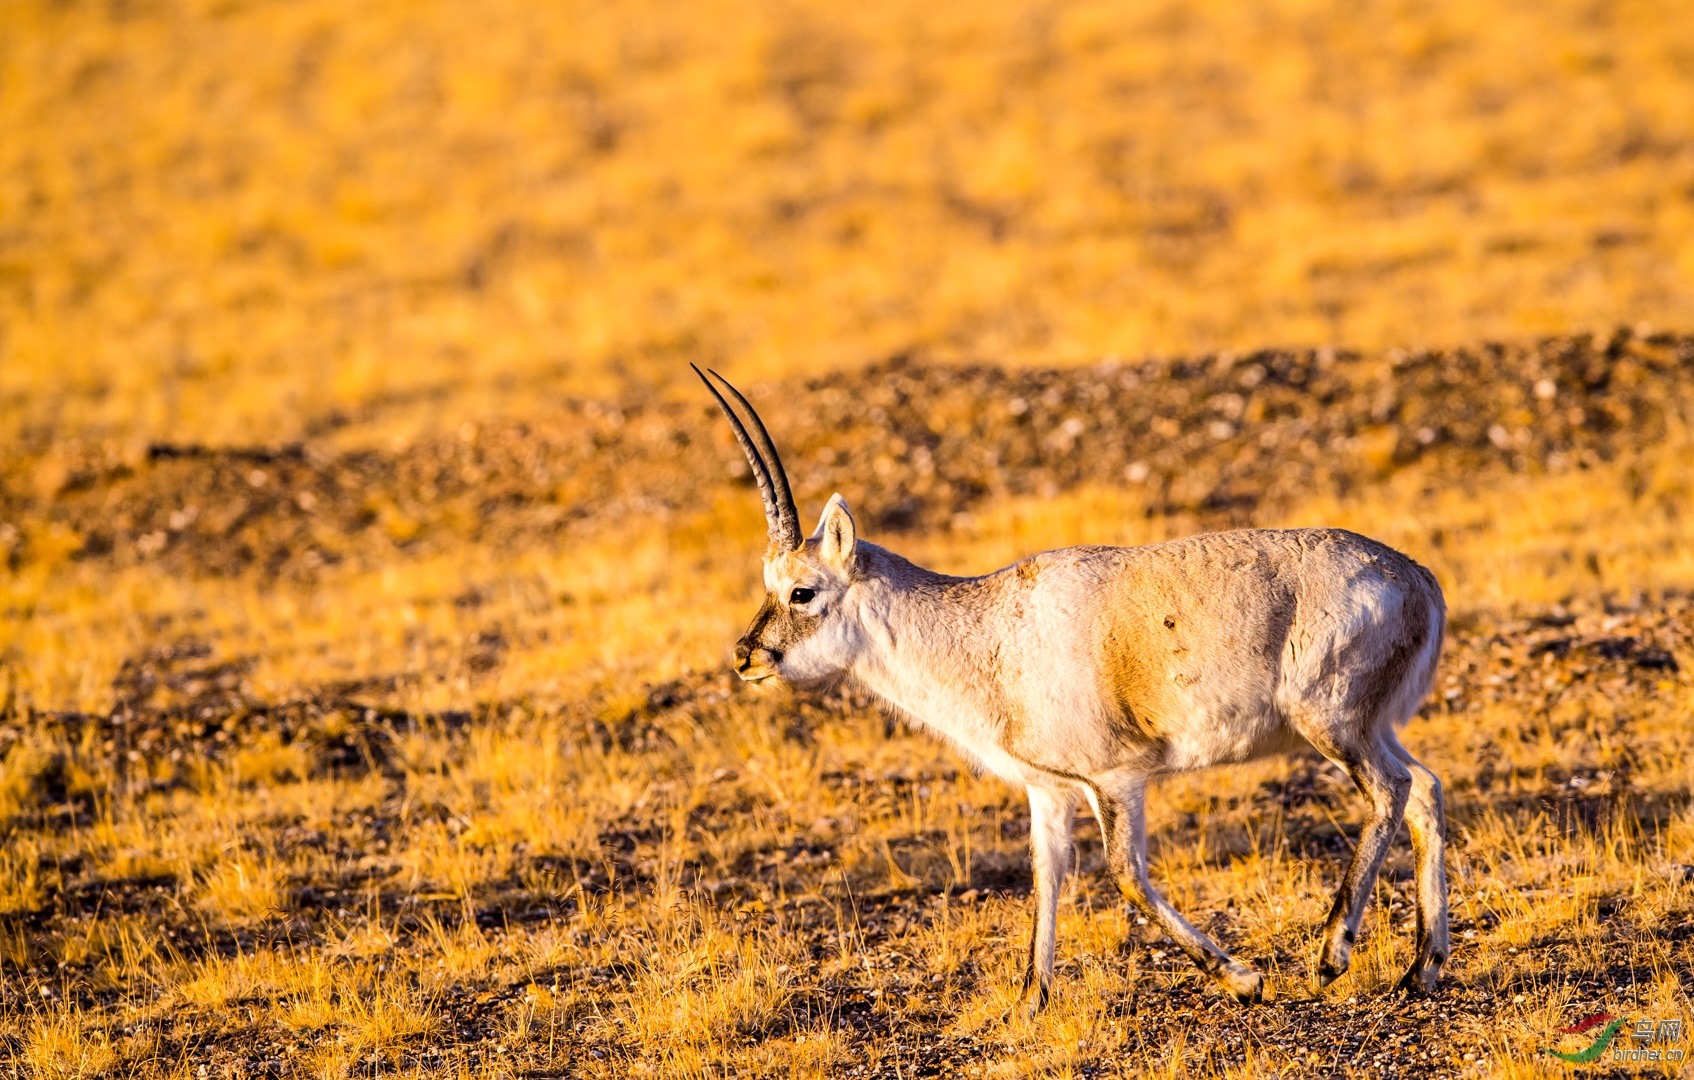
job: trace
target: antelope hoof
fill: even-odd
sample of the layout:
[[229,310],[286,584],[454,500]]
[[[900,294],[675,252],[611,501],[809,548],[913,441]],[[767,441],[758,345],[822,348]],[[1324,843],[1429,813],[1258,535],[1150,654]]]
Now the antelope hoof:
[[1264,975],[1238,963],[1231,963],[1220,972],[1219,980],[1238,1002],[1245,1005],[1258,1004],[1263,1003]]
[[1033,1020],[1047,1005],[1049,995],[1048,986],[1027,983],[1012,1011],[1014,1019],[1025,1021]]
[[1439,965],[1420,958],[1415,962],[1396,985],[1396,992],[1403,992],[1411,996],[1434,994],[1439,976]]
[[1326,987],[1346,972],[1349,966],[1349,958],[1343,957],[1338,963],[1327,955],[1320,964],[1319,971],[1319,987]]

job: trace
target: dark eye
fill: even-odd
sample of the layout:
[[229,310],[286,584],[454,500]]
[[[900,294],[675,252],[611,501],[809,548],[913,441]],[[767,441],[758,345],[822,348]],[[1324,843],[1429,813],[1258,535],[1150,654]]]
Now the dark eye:
[[791,604],[798,605],[803,605],[810,602],[814,597],[814,591],[808,588],[798,587],[791,592],[790,599]]

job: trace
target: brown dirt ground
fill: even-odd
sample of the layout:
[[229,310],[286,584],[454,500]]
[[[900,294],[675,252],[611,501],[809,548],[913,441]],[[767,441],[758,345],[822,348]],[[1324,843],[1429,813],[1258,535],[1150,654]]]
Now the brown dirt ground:
[[[288,702],[255,701],[241,681],[242,661],[217,661],[203,643],[184,641],[135,659],[120,675],[120,707],[108,715],[12,716],[0,730],[1,755],[29,728],[52,730],[71,751],[40,772],[26,827],[54,832],[91,826],[96,807],[66,773],[103,766],[124,785],[165,792],[191,784],[196,758],[219,756],[271,734],[307,744],[312,773],[347,778],[380,773],[389,787],[381,809],[358,823],[366,845],[283,821],[266,834],[278,858],[303,845],[340,858],[345,875],[290,882],[284,913],[248,930],[209,927],[181,902],[176,878],[104,879],[73,862],[41,867],[49,884],[43,905],[8,920],[38,945],[79,934],[87,920],[123,916],[144,921],[182,958],[321,949],[353,919],[379,920],[417,947],[429,921],[454,928],[468,910],[456,899],[420,899],[360,862],[403,824],[447,809],[407,807],[406,770],[394,760],[395,737],[424,727],[460,745],[475,726],[495,724],[518,703],[491,703],[484,715],[413,715],[383,706],[381,684],[327,686]],[[802,943],[812,970],[796,969],[783,1013],[745,1039],[769,1038],[825,1023],[847,1038],[842,1075],[886,1075],[894,1047],[904,1076],[955,1076],[984,1052],[974,1036],[947,1037],[948,1010],[923,1007],[929,977],[900,950],[907,936],[958,909],[1028,894],[1027,872],[1018,859],[983,859],[974,877],[945,891],[883,886],[857,892],[841,877],[831,842],[815,838],[784,849],[750,853],[724,878],[702,865],[684,866],[682,885],[730,914]],[[1142,932],[1123,940],[1118,955],[1164,977],[1117,1003],[1109,1019],[1132,1026],[1147,1046],[1185,1036],[1193,1053],[1225,1067],[1252,1048],[1271,1055],[1322,1047],[1329,1060],[1288,1059],[1300,1072],[1344,1067],[1406,1076],[1447,1075],[1462,1067],[1459,1046],[1442,1046],[1435,1032],[1459,1016],[1486,1020],[1529,983],[1450,983],[1433,999],[1292,1000],[1243,1011],[1219,995],[1178,955],[1155,950],[1159,935]],[[1455,623],[1438,691],[1423,714],[1459,714],[1502,703],[1533,716],[1553,717],[1560,701],[1598,694],[1618,702],[1655,694],[1694,642],[1694,597],[1673,596],[1640,609],[1578,604],[1515,619],[1474,618]],[[523,979],[469,978],[446,991],[451,1028],[392,1062],[423,1067],[450,1050],[472,1064],[493,1053],[506,1007],[545,987],[577,1003],[560,1014],[549,1068],[628,1060],[637,1047],[585,1021],[594,1007],[635,993],[636,968],[617,964],[529,971]],[[474,920],[496,943],[516,927],[577,926],[582,907],[657,887],[655,853],[665,840],[665,808],[656,804],[604,825],[598,862],[536,857],[530,869],[553,887],[536,890],[523,872],[475,897]],[[1485,750],[1473,775],[1449,778],[1450,813],[1459,824],[1483,812],[1540,811],[1561,831],[1595,833],[1624,818],[1652,829],[1686,801],[1688,792],[1633,787],[1629,753],[1607,764],[1572,760],[1568,769],[1500,771]],[[710,674],[648,688],[640,705],[608,711],[604,702],[582,702],[568,723],[580,736],[634,755],[675,753],[677,730],[723,731],[743,708],[772,707],[724,675]],[[1257,795],[1265,807],[1280,809],[1291,856],[1330,860],[1337,874],[1355,828],[1335,824],[1350,796],[1344,776],[1312,757]],[[186,1018],[157,1032],[157,1052],[167,1060],[185,1051],[233,1076],[284,1075],[313,1040],[238,1026],[208,1035]],[[99,955],[52,970],[32,966],[0,987],[0,1010],[25,1010],[44,988],[95,1010],[129,992],[101,978]],[[861,701],[826,695],[792,700],[783,738],[803,747],[822,724],[885,727],[897,738],[911,738]],[[862,804],[899,803],[920,783],[949,783],[957,775],[864,771],[826,775]],[[1694,908],[1673,925],[1637,926],[1625,896],[1600,901],[1606,934],[1621,942],[1646,929],[1694,961]],[[748,809],[748,791],[728,774],[687,818],[690,833],[720,829]],[[1610,971],[1572,963],[1566,991],[1597,1001],[1641,976],[1627,965]],[[1412,905],[1410,868],[1396,858],[1379,893],[1395,932],[1407,931]],[[1079,828],[1081,889],[1090,904],[1113,904],[1096,838]],[[836,961],[841,930],[832,911],[803,899],[821,891],[851,909],[863,964],[843,971]],[[1255,960],[1302,979],[1309,959],[1302,941]],[[1537,941],[1538,967],[1556,981],[1574,941]],[[1024,810],[1009,791],[1000,827],[1011,851],[1028,831]],[[969,995],[988,975],[969,962],[948,977],[950,991]],[[1214,914],[1206,928],[1227,944],[1232,936],[1228,909]],[[1456,939],[1490,924],[1458,917],[1452,926]],[[1613,716],[1614,737],[1629,745],[1631,717]],[[881,1006],[882,994],[907,995],[898,1012]],[[1561,723],[1594,723],[1586,711]]]

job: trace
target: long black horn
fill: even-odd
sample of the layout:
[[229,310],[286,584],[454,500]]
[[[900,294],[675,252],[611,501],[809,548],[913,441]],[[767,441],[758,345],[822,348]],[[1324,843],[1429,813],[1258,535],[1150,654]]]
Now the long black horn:
[[[780,510],[773,474],[744,425],[726,399],[698,367],[691,363],[692,368],[716,399],[729,421],[738,442],[747,458],[760,493],[766,515],[769,535],[772,542],[786,549],[798,548],[800,541],[797,516],[794,512],[785,477],[778,461],[776,476],[782,476],[781,492],[788,501],[789,513],[786,521]],[[755,413],[747,406],[767,445],[769,439]],[[721,376],[717,376],[745,406],[745,401]]]
[[757,447],[768,466],[773,486],[774,499],[781,529],[781,542],[788,550],[796,550],[802,545],[803,537],[797,512],[786,473],[774,444],[755,409],[739,391],[715,370],[708,369],[711,375],[717,379],[746,411],[752,422],[752,432]]

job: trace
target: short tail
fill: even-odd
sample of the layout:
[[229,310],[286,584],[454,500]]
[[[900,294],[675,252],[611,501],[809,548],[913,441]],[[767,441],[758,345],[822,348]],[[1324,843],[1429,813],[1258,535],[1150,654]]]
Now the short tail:
[[1423,645],[1408,672],[1407,685],[1409,700],[1405,702],[1396,721],[1403,724],[1414,715],[1433,687],[1441,653],[1444,646],[1447,619],[1444,595],[1437,580],[1431,572],[1420,564],[1412,562],[1416,574],[1424,588],[1423,597],[1427,606],[1427,623]]

